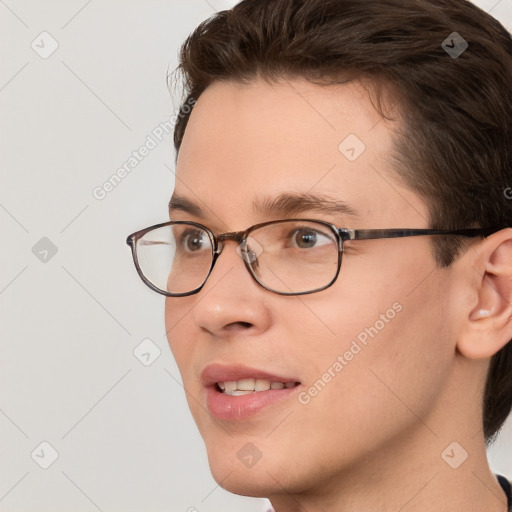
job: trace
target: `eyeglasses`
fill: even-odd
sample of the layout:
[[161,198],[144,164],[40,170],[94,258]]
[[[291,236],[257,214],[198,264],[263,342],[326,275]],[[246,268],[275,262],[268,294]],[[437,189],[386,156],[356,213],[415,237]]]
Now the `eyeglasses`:
[[207,227],[198,223],[185,221],[172,221],[155,225],[128,235],[126,243],[131,246],[133,259],[138,273],[146,285],[158,293],[171,297],[187,296],[198,293],[204,286],[227,242],[232,241],[237,243],[236,251],[242,259],[246,268],[255,281],[267,290],[282,295],[300,295],[314,293],[330,287],[336,280],[340,271],[344,242],[350,240],[361,240],[432,235],[457,235],[467,237],[486,236],[495,231],[491,229],[475,228],[452,230],[416,229],[373,229],[357,230],[339,227],[324,221],[305,219],[284,219],[257,224],[244,231],[233,232],[216,235]]

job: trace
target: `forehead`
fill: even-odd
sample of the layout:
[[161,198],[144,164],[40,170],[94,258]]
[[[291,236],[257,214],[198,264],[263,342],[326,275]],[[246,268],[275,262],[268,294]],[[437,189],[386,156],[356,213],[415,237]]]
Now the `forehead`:
[[[261,197],[270,197],[285,193],[328,195],[348,203],[363,216],[372,214],[381,215],[385,212],[392,215],[403,214],[405,210],[416,217],[416,225],[424,225],[426,216],[422,201],[410,191],[396,192],[401,186],[392,168],[393,125],[382,118],[373,106],[365,88],[356,82],[326,87],[318,86],[302,80],[287,80],[274,85],[259,79],[247,84],[236,84],[232,82],[214,82],[200,97],[190,117],[177,161],[176,193],[213,210],[231,225],[241,219],[255,221],[264,220],[252,218],[252,204]],[[404,201],[403,194],[412,196]]]

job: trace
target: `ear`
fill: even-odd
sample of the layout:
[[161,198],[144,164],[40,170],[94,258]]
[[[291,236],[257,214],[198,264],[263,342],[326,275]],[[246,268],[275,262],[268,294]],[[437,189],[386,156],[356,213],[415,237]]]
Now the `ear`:
[[457,344],[458,351],[469,359],[479,359],[490,358],[508,343],[512,338],[512,228],[507,228],[494,233],[482,241],[475,249],[470,271],[477,274],[470,279],[473,288],[471,296],[476,296],[476,304],[472,304]]

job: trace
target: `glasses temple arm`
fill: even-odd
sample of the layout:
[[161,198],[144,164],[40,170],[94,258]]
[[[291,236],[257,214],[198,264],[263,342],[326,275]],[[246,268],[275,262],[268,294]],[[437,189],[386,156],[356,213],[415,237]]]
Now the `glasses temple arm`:
[[496,228],[468,228],[452,230],[418,229],[411,229],[407,228],[399,229],[365,229],[361,230],[347,229],[340,229],[340,234],[344,240],[378,239],[385,238],[395,238],[432,235],[454,235],[470,237],[483,236],[487,236],[495,232]]

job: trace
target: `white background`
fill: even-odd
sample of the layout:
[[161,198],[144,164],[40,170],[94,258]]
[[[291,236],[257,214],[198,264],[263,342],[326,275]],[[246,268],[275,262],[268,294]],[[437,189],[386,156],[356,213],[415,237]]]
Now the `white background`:
[[[93,197],[93,190],[104,183],[175,110],[166,87],[166,74],[176,66],[178,47],[198,23],[218,10],[231,7],[235,1],[209,0],[88,0],[0,0],[0,156],[1,168],[0,207],[0,316],[1,320],[0,421],[0,510],[7,512],[181,511],[216,512],[221,510],[266,511],[265,501],[233,496],[219,488],[210,475],[203,444],[188,411],[177,368],[168,349],[163,319],[164,298],[145,287],[136,275],[125,239],[130,232],[167,219],[167,203],[173,187],[174,157],[171,132],[102,201]],[[512,478],[512,421],[490,454],[493,469]],[[512,28],[512,0],[490,0],[477,3]],[[161,352],[150,366],[144,366],[132,351],[149,337],[152,357]],[[46,236],[58,251],[43,262],[32,252],[35,245]],[[33,40],[40,53],[50,51],[53,39],[59,48],[46,59],[31,48]],[[59,455],[47,470],[39,467],[52,461],[52,448],[40,443],[46,441]]]

